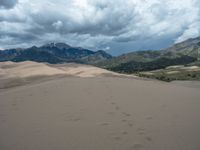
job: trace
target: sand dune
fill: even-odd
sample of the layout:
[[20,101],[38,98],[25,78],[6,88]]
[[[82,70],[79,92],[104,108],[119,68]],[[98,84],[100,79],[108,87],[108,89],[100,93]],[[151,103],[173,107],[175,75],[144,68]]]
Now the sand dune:
[[27,83],[31,83],[35,81],[39,81],[43,80],[52,79],[59,77],[71,76],[76,77],[85,77],[83,78],[90,77],[100,77],[104,76],[133,77],[133,76],[124,75],[116,73],[103,69],[87,65],[68,63],[70,64],[65,64],[53,65],[47,64],[28,61],[24,61],[26,62],[21,62],[17,63],[13,62],[1,62],[0,65],[0,81],[1,83],[0,88],[8,88],[10,87],[22,85]]
[[113,72],[103,69],[92,66],[80,64],[76,64],[71,63],[67,64],[53,65],[49,65],[51,66],[62,70],[65,71],[67,75],[75,76],[80,77],[90,77],[107,76],[119,76],[130,77],[129,75],[125,75]]
[[[87,78],[67,77],[61,78],[55,75],[53,79],[46,82],[30,83],[26,85],[0,91],[0,150],[199,150],[200,146],[199,142],[200,136],[200,122],[199,118],[200,114],[200,93],[198,87],[186,87],[179,85],[150,80],[139,80],[136,78],[106,77],[106,76]],[[45,67],[46,73],[51,74],[52,69],[58,69],[61,73],[66,71],[70,74],[87,75],[77,70],[82,70],[85,66],[70,64],[69,66],[61,65],[54,66],[46,64],[40,68]],[[6,69],[16,68],[15,64],[9,62],[1,66],[1,73],[4,77],[8,72]],[[18,67],[40,75],[41,72],[36,73],[35,69],[38,64],[31,63],[34,68],[30,68],[25,64]],[[27,77],[28,73],[25,75],[15,69],[15,76]],[[85,69],[91,74],[90,70]],[[3,80],[0,80],[1,84]]]
[[4,62],[0,63],[1,73],[3,70],[3,76],[4,78],[8,76],[14,77],[18,77],[23,78],[34,76],[48,76],[60,74],[65,74],[65,72],[61,70],[51,67],[47,66],[46,64],[33,62],[29,61],[24,61],[26,62],[13,63],[15,62]]
[[43,76],[62,75],[62,74],[80,77],[91,77],[100,76],[106,74],[115,75],[119,75],[119,74],[112,72],[108,71],[104,69],[99,68],[87,65],[76,64],[70,63],[70,64],[50,65],[42,63],[33,62],[29,61],[24,61],[26,62],[21,62],[17,63],[13,62],[1,62],[0,65],[0,76],[1,78],[16,77],[24,78],[28,77],[39,76]]

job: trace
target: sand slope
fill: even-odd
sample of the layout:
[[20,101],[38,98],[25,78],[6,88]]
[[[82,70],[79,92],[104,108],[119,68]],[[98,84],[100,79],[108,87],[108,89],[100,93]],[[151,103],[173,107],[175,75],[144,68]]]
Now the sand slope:
[[1,78],[16,77],[24,78],[28,77],[39,76],[43,76],[62,75],[62,74],[80,77],[92,77],[99,76],[104,74],[119,75],[119,74],[112,72],[108,71],[104,69],[99,68],[87,65],[75,64],[71,63],[67,64],[53,65],[41,63],[34,62],[28,61],[24,61],[26,62],[21,62],[17,63],[13,62],[0,62],[0,76]]
[[36,81],[40,82],[45,80],[52,79],[60,77],[72,76],[73,77],[100,77],[105,76],[130,77],[134,77],[132,76],[124,75],[116,73],[103,69],[87,65],[69,63],[69,64],[52,65],[48,64],[34,62],[28,61],[24,61],[26,62],[21,62],[17,63],[13,62],[0,62],[0,89],[7,88],[15,86],[24,85],[22,84],[32,83]]
[[0,63],[1,70],[3,70],[5,74],[4,73],[4,77],[7,76],[14,76],[22,78],[34,76],[39,76],[44,75],[48,76],[60,74],[64,74],[65,72],[61,70],[51,67],[48,66],[42,63],[39,63],[28,61],[24,62],[20,62],[18,63],[10,62],[4,62]]
[[[141,80],[137,78],[123,78],[128,76],[115,73],[102,69],[90,66],[77,64],[66,64],[54,65],[32,62],[31,61],[18,63],[8,62],[0,63],[0,93],[0,150],[101,150],[199,150],[200,146],[199,142],[200,136],[200,100],[199,83],[195,82],[174,82],[170,84],[162,82],[150,80]],[[18,85],[25,85],[14,88],[6,89]]]
[[198,88],[191,88],[159,82],[124,78],[108,78],[104,77],[98,78],[77,78],[72,77],[68,78],[61,78],[37,84],[31,84],[13,89],[8,89],[4,92],[0,92],[0,150],[199,150],[200,146],[199,140],[200,138],[200,93]]

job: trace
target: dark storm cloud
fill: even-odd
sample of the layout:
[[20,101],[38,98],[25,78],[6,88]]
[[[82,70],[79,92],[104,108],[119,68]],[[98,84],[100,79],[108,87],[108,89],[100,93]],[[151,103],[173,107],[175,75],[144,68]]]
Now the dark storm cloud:
[[8,9],[12,8],[17,4],[17,0],[0,0],[0,8],[3,8]]
[[17,1],[11,0],[0,0],[0,8],[14,8],[12,9],[0,9],[0,36],[0,47],[5,48],[9,47],[10,43],[14,43],[14,46],[21,46],[35,44],[41,44],[52,41],[57,42],[65,42],[72,45],[81,46],[93,49],[120,50],[126,49],[124,50],[148,49],[164,47],[170,43],[177,42],[200,35],[200,8],[198,7],[200,2],[197,0],[167,0],[150,0],[146,1],[140,0],[129,0],[125,1],[119,0],[56,0],[19,0],[17,5],[14,7]]

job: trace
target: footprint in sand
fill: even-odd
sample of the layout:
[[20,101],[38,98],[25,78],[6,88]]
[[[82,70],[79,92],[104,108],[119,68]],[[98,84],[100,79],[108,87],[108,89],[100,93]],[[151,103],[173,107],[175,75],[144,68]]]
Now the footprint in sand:
[[144,138],[149,142],[152,142],[152,138],[148,136]]
[[139,144],[134,144],[132,148],[130,149],[133,150],[140,150],[144,149],[144,146],[143,145],[138,143]]
[[137,130],[140,135],[144,135],[146,133],[144,128],[138,128]]
[[115,139],[113,140],[120,141],[121,139],[121,137],[117,136],[113,137]]
[[122,133],[123,135],[127,135],[129,133],[127,131],[123,131]]
[[10,105],[14,108],[11,108],[15,111],[18,111],[20,109],[17,107],[17,103],[15,102]]
[[130,117],[132,115],[130,114],[125,112],[121,113],[126,117]]
[[6,123],[8,121],[5,119],[1,119],[2,124],[3,123]]
[[108,126],[110,124],[106,122],[105,123],[101,123],[101,126]]
[[66,117],[64,117],[64,121],[76,122],[81,120],[81,118],[70,116]]
[[116,113],[112,112],[109,112],[106,114],[110,115],[114,115]]
[[113,105],[117,104],[115,102],[111,102],[112,106]]
[[31,97],[34,95],[32,94],[27,95]]
[[70,119],[74,122],[79,121],[82,119],[78,118],[77,118]]
[[117,106],[116,105],[115,110],[119,111],[117,110],[120,110],[120,108],[121,107]]
[[15,103],[12,104],[13,108],[14,107],[18,105]]
[[49,92],[47,91],[42,91],[46,94]]
[[128,125],[129,127],[133,127],[133,123],[130,123],[129,121]]
[[150,116],[149,116],[145,118],[148,120],[152,120],[154,118]]
[[121,122],[127,122],[127,120],[126,119],[122,119]]

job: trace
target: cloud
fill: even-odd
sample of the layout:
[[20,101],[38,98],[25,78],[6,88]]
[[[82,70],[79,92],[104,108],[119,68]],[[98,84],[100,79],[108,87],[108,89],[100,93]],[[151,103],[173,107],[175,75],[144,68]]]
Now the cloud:
[[183,33],[183,34],[176,39],[175,43],[178,43],[183,41],[189,38],[196,37],[198,37],[200,34],[200,27],[199,29],[200,22],[196,22],[190,25],[189,26]]
[[52,26],[55,27],[56,30],[58,30],[63,27],[63,22],[61,21],[57,21],[53,23]]
[[0,8],[3,8],[8,9],[12,8],[17,4],[17,0],[0,0]]
[[156,49],[164,47],[175,42],[179,42],[188,38],[196,37],[200,35],[200,4],[199,0],[134,0],[128,0],[124,1],[120,0],[56,0],[18,0],[18,4],[13,0],[0,0],[0,7],[5,9],[0,9],[0,46],[6,48],[17,46],[17,47],[26,46],[33,44],[37,45],[52,41],[57,42],[65,42],[72,45],[78,46],[82,46],[86,48],[97,49],[106,49],[109,51],[120,51],[121,54],[125,51],[143,49]]

